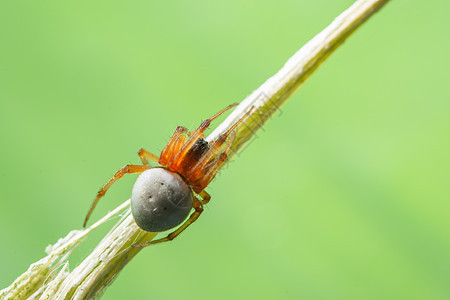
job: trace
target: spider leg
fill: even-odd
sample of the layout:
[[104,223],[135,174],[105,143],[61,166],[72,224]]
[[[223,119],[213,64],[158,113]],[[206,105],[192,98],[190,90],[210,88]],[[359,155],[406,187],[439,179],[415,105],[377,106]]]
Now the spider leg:
[[211,167],[207,170],[205,174],[199,178],[199,179],[192,183],[192,187],[194,191],[194,192],[198,193],[204,189],[212,180],[227,157],[227,153],[223,152],[214,160],[214,164],[211,164]]
[[202,123],[197,129],[193,131],[190,137],[180,150],[169,163],[169,169],[179,171],[181,174],[183,170],[179,169],[184,157],[192,147],[199,138],[201,138],[204,132],[210,125],[212,121],[231,108],[237,105],[237,103],[234,103],[221,110],[220,112],[202,122]]
[[194,199],[193,205],[194,211],[186,221],[179,227],[164,238],[159,239],[151,241],[145,243],[132,245],[132,247],[136,248],[137,247],[143,247],[159,243],[161,243],[173,240],[175,238],[189,226],[196,221],[203,211],[203,206],[202,201],[198,200],[195,196]]
[[200,201],[202,205],[204,205],[208,203],[210,201],[211,197],[207,192],[203,190],[203,191],[199,193],[199,196],[203,199]]
[[123,167],[118,171],[116,173],[103,187],[97,194],[97,195],[91,206],[91,207],[86,217],[84,222],[83,227],[85,227],[94,209],[98,202],[105,194],[112,185],[126,174],[133,173],[141,173],[148,169],[149,169],[149,167],[140,165],[127,165]]
[[186,128],[182,126],[178,126],[170,139],[168,143],[161,153],[161,155],[159,159],[159,163],[162,165],[166,165],[171,161],[174,156],[179,150],[181,146],[185,143],[186,139],[186,135],[190,136],[190,133]]
[[235,128],[250,114],[254,107],[251,107],[249,111],[242,116],[238,121],[225,132],[219,136],[216,140],[209,143],[210,148],[193,166],[185,175],[188,181],[194,181],[198,179],[204,171],[205,167],[210,163],[211,158],[217,154],[219,150],[222,145],[227,139],[229,135],[233,133],[233,136],[227,147],[226,153],[228,152],[230,147],[234,140],[235,132]]
[[159,159],[156,155],[142,148],[138,151],[138,154],[144,166],[149,167],[150,167],[148,160],[158,163]]
[[203,190],[212,180],[220,168],[227,158],[227,154],[229,153],[232,144],[236,136],[233,130],[231,139],[227,146],[225,150],[213,160],[206,165],[203,169],[201,169],[200,175],[191,185],[195,193],[201,193],[205,192]]

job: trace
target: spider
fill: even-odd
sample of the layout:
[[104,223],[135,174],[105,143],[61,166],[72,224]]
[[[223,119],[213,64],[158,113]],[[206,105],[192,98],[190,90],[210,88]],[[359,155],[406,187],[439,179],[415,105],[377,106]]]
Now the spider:
[[[195,131],[189,132],[184,126],[178,126],[167,144],[161,153],[160,157],[142,148],[137,152],[143,165],[127,165],[118,170],[115,174],[102,188],[97,194],[84,221],[83,227],[85,227],[96,205],[112,185],[126,174],[141,173],[134,184],[131,195],[131,211],[136,224],[142,229],[149,232],[162,232],[173,228],[181,224],[178,228],[163,238],[140,244],[131,245],[134,247],[142,247],[172,240],[198,219],[203,211],[203,206],[210,201],[210,195],[204,190],[214,177],[225,160],[235,138],[235,129],[250,113],[251,109],[229,129],[215,140],[209,142],[204,139],[204,132],[210,125],[212,121],[237,104],[237,103],[228,106],[206,120]],[[149,160],[159,164],[159,167],[150,167]],[[195,210],[187,219],[191,209]]]

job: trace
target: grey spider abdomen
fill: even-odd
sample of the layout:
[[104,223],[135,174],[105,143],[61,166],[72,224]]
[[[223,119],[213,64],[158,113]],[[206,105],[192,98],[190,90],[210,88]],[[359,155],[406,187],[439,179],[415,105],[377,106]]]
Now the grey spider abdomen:
[[193,199],[193,195],[190,187],[180,175],[164,168],[152,168],[143,172],[137,179],[132,190],[131,201],[131,210],[136,223],[141,229],[151,232],[161,232],[172,228],[182,223],[188,215],[192,207]]

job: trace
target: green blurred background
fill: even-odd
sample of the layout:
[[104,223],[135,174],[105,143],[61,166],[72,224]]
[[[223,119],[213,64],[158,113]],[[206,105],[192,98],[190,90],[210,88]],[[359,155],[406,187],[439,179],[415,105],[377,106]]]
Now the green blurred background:
[[[450,299],[450,121],[449,0],[422,1],[394,0],[364,25],[330,58],[264,128],[253,141],[207,188],[213,198],[202,218],[175,242],[144,249],[124,270],[103,297],[109,299]],[[159,154],[178,124],[192,128],[227,104],[240,101],[279,69],[290,56],[353,2],[348,0],[294,1],[92,1],[1,1],[0,6],[0,200],[0,288],[6,287],[31,264],[45,255],[44,248],[73,229],[79,229],[96,192],[116,170],[128,163],[138,163],[137,150],[142,147]],[[92,216],[94,220],[126,200],[134,180],[132,175],[113,188]],[[114,219],[94,234],[73,254],[72,267],[97,243],[103,234],[115,223]]]

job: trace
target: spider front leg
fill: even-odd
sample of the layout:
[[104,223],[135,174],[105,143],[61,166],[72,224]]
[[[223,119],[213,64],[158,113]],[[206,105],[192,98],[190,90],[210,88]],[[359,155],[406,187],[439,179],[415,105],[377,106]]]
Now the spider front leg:
[[[199,191],[203,190],[212,179],[219,168],[226,158],[228,153],[235,138],[236,134],[235,130],[238,125],[250,114],[254,107],[251,107],[249,111],[242,116],[235,124],[224,133],[220,135],[217,139],[209,143],[209,150],[204,153],[193,166],[184,174],[186,178],[189,182],[197,182],[200,180],[207,183],[206,184],[198,187],[194,187],[194,191],[200,190]],[[231,138],[225,151],[221,154],[215,160],[219,165],[216,167],[214,167],[214,163],[212,163],[211,158],[217,154],[223,143],[225,143],[229,135],[231,135]],[[215,172],[209,174],[210,178],[206,180],[207,179],[201,179],[202,175],[208,172],[212,167]]]
[[195,166],[197,169],[196,173],[197,173],[196,177],[192,177],[189,179],[194,181],[191,184],[192,187],[195,193],[203,193],[205,189],[215,176],[218,171],[227,158],[227,154],[229,153],[232,144],[235,138],[235,133],[233,130],[230,142],[228,143],[227,148],[214,159],[201,169],[198,169],[199,165]]
[[[189,138],[175,154],[171,160],[167,162],[169,170],[180,172],[178,173],[183,173],[186,162],[187,163],[189,164],[189,158],[187,162],[185,157],[190,150],[199,139],[203,138],[203,134],[206,129],[210,126],[211,122],[225,112],[238,104],[234,103],[221,110],[220,112],[202,122],[200,126],[190,134]],[[166,150],[164,148],[163,152]],[[160,156],[163,157],[163,155]]]
[[149,167],[140,165],[127,165],[123,167],[118,171],[116,173],[103,187],[97,194],[97,195],[86,217],[84,222],[83,227],[85,227],[94,209],[98,202],[105,194],[112,185],[126,174],[135,173],[141,173],[148,169],[149,169]]
[[139,247],[143,247],[151,245],[165,242],[173,240],[175,238],[189,226],[196,221],[203,211],[203,204],[209,203],[210,198],[209,194],[205,192],[205,193],[198,194],[203,198],[201,201],[194,197],[193,207],[194,211],[186,221],[179,227],[164,238],[159,239],[151,241],[145,243],[132,245],[133,248]]
[[156,163],[158,163],[159,159],[159,157],[152,153],[142,148],[138,151],[138,154],[144,166],[148,167],[149,168],[150,166],[148,160],[150,160]]

